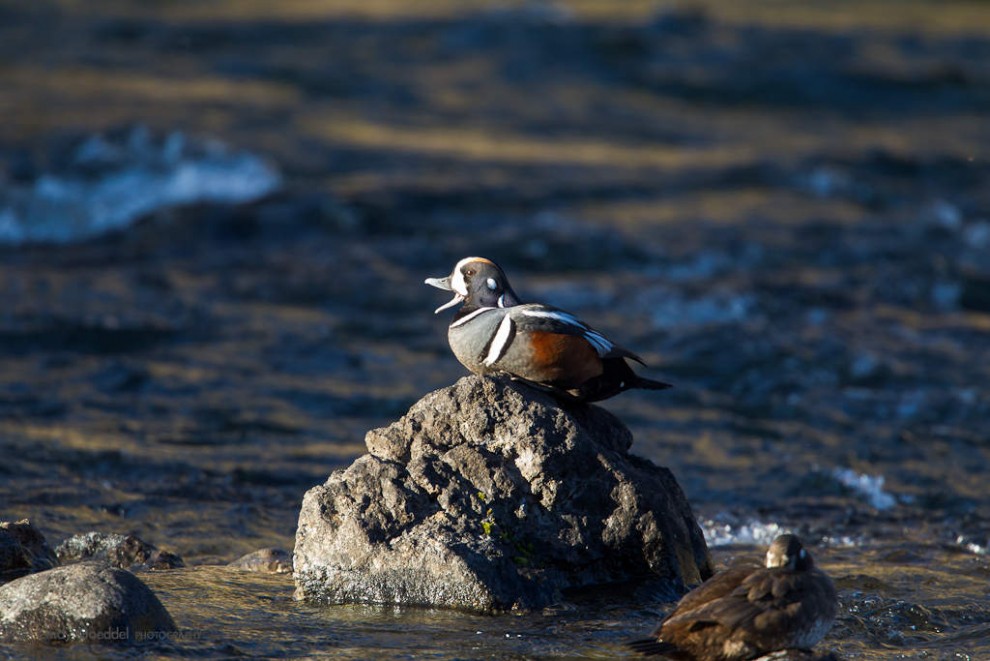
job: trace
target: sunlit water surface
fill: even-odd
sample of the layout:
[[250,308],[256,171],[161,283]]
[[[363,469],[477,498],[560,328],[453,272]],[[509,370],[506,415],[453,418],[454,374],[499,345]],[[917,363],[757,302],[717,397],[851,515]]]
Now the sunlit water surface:
[[[491,616],[380,606],[319,607],[293,601],[291,577],[239,573],[217,566],[262,546],[291,548],[301,494],[364,452],[363,434],[397,418],[418,398],[463,374],[445,346],[445,320],[430,313],[441,301],[421,283],[470,253],[499,259],[521,295],[568,308],[649,360],[648,374],[677,384],[669,393],[627,393],[606,403],[635,433],[634,451],[674,470],[722,563],[754,555],[780,530],[797,530],[838,585],[843,609],[822,647],[848,658],[990,658],[990,396],[990,166],[988,77],[990,18],[973,3],[859,2],[842,12],[755,3],[752,16],[737,9],[668,12],[633,2],[619,16],[594,2],[471,11],[444,1],[389,13],[387,3],[210,3],[106,3],[101,10],[73,3],[39,2],[0,8],[1,96],[5,202],[24,210],[45,175],[64,182],[81,145],[147,134],[165,146],[172,135],[216,137],[247,158],[238,163],[283,191],[250,207],[163,207],[124,232],[93,236],[57,222],[32,236],[65,245],[8,245],[0,254],[0,519],[30,518],[52,542],[91,530],[132,533],[183,556],[189,568],[141,574],[173,614],[180,631],[164,640],[57,649],[68,657],[331,656],[337,658],[609,658],[625,654],[622,642],[647,634],[670,604],[646,588],[573,596],[549,612]],[[25,226],[17,219],[0,239],[20,244]],[[10,646],[1,655],[36,657],[38,649]]]

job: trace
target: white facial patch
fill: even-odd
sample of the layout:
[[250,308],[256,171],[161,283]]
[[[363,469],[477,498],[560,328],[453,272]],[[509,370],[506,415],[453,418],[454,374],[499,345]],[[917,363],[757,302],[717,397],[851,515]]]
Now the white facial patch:
[[466,298],[468,294],[466,283],[459,263],[457,268],[455,268],[451,276],[450,285],[453,291],[461,296]]
[[488,262],[489,260],[477,257],[468,257],[459,261],[455,266],[452,273],[450,283],[452,290],[466,298],[468,294],[466,283],[464,279],[463,269],[471,262],[478,261]]
[[494,291],[498,289],[498,284],[494,278],[488,278],[486,282],[487,286],[490,290]]

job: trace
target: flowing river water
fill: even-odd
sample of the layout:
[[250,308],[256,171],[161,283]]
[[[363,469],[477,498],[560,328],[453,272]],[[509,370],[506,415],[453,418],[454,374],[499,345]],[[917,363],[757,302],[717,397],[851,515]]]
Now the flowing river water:
[[[349,2],[73,3],[0,3],[0,412],[0,520],[31,519],[52,543],[88,531],[132,533],[184,557],[186,569],[140,573],[175,617],[179,634],[123,646],[82,645],[58,650],[65,656],[424,658],[609,658],[624,655],[623,642],[646,634],[671,604],[635,586],[571,598],[548,612],[495,616],[384,606],[319,607],[293,601],[291,577],[238,573],[219,566],[261,546],[290,548],[303,492],[364,452],[363,433],[398,418],[418,397],[463,375],[447,346],[437,292],[421,284],[471,253],[499,260],[520,296],[565,307],[647,359],[646,374],[676,384],[671,392],[626,394],[604,403],[634,431],[634,451],[672,469],[691,501],[719,564],[758,554],[778,530],[797,530],[839,588],[842,613],[821,647],[845,658],[990,659],[990,121],[990,8],[981,3],[888,2],[691,4],[574,2],[567,3]],[[105,207],[123,189],[133,214]],[[9,646],[0,656],[34,656],[38,649]],[[210,190],[188,189],[187,166]]]

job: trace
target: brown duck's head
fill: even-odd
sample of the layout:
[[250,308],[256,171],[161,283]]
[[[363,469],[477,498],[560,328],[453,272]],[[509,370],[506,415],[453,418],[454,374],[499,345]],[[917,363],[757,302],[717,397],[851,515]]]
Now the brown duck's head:
[[786,568],[798,571],[808,570],[814,567],[814,562],[812,556],[803,546],[799,538],[792,534],[783,534],[774,539],[768,549],[766,556],[766,568]]

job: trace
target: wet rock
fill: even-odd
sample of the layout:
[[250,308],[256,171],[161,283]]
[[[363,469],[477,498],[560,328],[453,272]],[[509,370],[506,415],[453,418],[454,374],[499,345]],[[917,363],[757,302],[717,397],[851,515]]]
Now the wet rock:
[[167,551],[163,551],[133,535],[124,535],[112,533],[91,532],[73,536],[65,540],[56,548],[55,553],[63,564],[88,560],[99,560],[118,568],[127,568],[135,566],[147,569],[171,569],[185,566],[182,559],[177,555]]
[[292,557],[287,551],[277,548],[264,548],[247,554],[228,564],[228,567],[245,571],[259,572],[276,574],[291,573],[292,569]]
[[175,623],[153,592],[132,573],[97,563],[81,563],[26,576],[0,587],[0,641],[76,642],[81,641],[100,642],[125,641],[154,632],[175,631]]
[[542,607],[558,600],[562,590],[636,579],[663,579],[675,586],[697,582],[712,573],[707,547],[684,494],[670,472],[628,452],[633,439],[627,428],[607,411],[593,406],[563,407],[549,395],[514,382],[469,376],[420,400],[396,423],[367,433],[368,453],[306,494],[300,514],[294,558],[297,598],[330,603],[360,602],[418,604],[484,611]]
[[10,579],[30,573],[46,570],[58,565],[58,560],[40,531],[31,524],[28,519],[15,522],[0,522],[0,580]]

